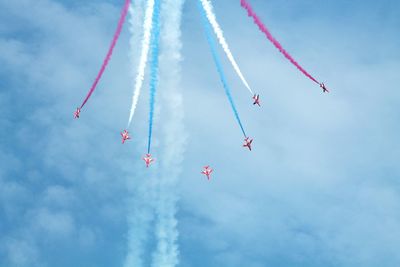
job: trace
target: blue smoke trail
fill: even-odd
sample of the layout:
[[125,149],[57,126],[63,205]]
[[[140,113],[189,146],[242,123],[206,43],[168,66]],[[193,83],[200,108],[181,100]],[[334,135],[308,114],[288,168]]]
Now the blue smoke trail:
[[214,61],[221,80],[232,109],[239,125],[244,136],[247,137],[247,136],[244,129],[242,124],[237,110],[235,104],[231,95],[230,89],[227,83],[220,59],[218,58],[215,41],[214,40],[211,34],[211,30],[210,25],[207,19],[205,11],[202,6],[200,1],[198,1],[198,5],[203,21],[204,28]]
[[148,146],[147,151],[148,155],[150,152],[152,135],[154,112],[155,100],[155,96],[158,83],[159,56],[159,45],[160,25],[159,21],[160,13],[160,6],[161,0],[156,0],[154,6],[153,21],[152,38],[151,45],[150,78],[150,104],[149,123]]

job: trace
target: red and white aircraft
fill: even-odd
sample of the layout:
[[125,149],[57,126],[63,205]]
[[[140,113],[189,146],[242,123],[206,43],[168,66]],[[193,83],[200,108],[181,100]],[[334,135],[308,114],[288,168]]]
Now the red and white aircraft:
[[80,108],[77,108],[75,112],[74,111],[74,116],[75,120],[77,118],[79,118],[80,114],[80,110],[81,112]]
[[124,130],[124,131],[120,133],[122,138],[122,143],[123,145],[125,141],[129,139],[131,139],[127,130]]
[[244,147],[248,147],[248,148],[251,152],[251,145],[253,141],[254,140],[249,138],[251,137],[246,137],[244,140],[243,148]]
[[323,82],[322,84],[321,82],[320,86],[322,89],[324,94],[325,93],[329,93],[329,91]]
[[201,173],[207,176],[207,179],[210,180],[210,176],[213,171],[212,167],[211,169],[208,165],[203,167],[204,168],[202,172]]
[[254,100],[253,105],[257,105],[256,104],[259,106],[260,106],[259,97],[260,99],[259,94],[254,94],[253,99]]
[[154,160],[151,156],[151,154],[146,154],[145,158],[144,156],[143,159],[145,161],[146,167],[150,167],[149,166]]

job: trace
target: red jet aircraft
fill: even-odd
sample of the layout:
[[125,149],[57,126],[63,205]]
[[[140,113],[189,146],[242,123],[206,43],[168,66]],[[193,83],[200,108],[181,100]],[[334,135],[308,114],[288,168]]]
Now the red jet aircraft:
[[146,167],[150,167],[149,166],[154,160],[151,156],[151,154],[146,154],[145,158],[144,156],[143,159],[145,161]]
[[77,108],[75,112],[74,111],[74,116],[75,120],[77,118],[79,118],[80,114],[80,110],[81,112],[80,108]]
[[122,143],[123,145],[125,141],[131,139],[129,135],[129,132],[126,130],[124,130],[124,131],[120,133],[122,138]]
[[243,148],[244,147],[248,147],[248,148],[251,152],[251,145],[253,141],[254,140],[249,138],[251,137],[246,137],[244,140]]
[[254,94],[253,99],[254,100],[253,105],[254,105],[258,104],[256,105],[260,106],[259,98],[259,94]]
[[204,168],[202,172],[201,173],[207,176],[207,179],[210,180],[210,176],[213,171],[213,169],[208,166],[204,166],[203,168]]
[[322,84],[321,82],[320,86],[322,89],[324,94],[325,93],[329,93],[329,91],[323,82]]

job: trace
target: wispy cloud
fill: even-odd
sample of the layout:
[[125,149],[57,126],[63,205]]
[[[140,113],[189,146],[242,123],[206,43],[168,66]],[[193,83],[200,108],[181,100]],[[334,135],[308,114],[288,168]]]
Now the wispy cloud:
[[[237,126],[228,121],[232,116],[210,57],[195,4],[187,2],[183,9],[182,52],[165,54],[182,60],[182,87],[160,85],[160,109],[183,105],[184,113],[174,113],[178,119],[160,112],[160,121],[155,132],[158,161],[148,173],[140,159],[146,144],[146,122],[136,121],[137,135],[124,147],[119,140],[120,126],[126,123],[126,113],[129,106],[131,64],[128,60],[128,32],[124,31],[109,67],[89,109],[79,121],[73,121],[71,111],[91,84],[109,44],[121,6],[98,2],[69,1],[65,6],[59,1],[0,1],[0,22],[8,28],[1,31],[0,46],[5,53],[0,53],[0,148],[0,266],[56,266],[122,266],[127,252],[127,212],[136,209],[149,217],[149,228],[155,225],[157,215],[153,209],[159,198],[148,189],[165,180],[150,174],[163,170],[183,173],[173,190],[181,192],[176,216],[170,218],[168,226],[178,221],[179,266],[276,266],[397,266],[400,262],[398,253],[400,216],[399,186],[398,99],[399,40],[397,32],[399,5],[390,0],[378,1],[292,2],[251,0],[258,14],[290,52],[311,72],[327,80],[335,92],[328,96],[310,90],[311,84],[270,45],[244,14],[239,2],[232,4],[230,0],[213,1],[219,20],[232,50],[241,58],[240,66],[253,86],[260,89],[265,103],[262,109],[249,108],[247,91],[239,89],[236,100],[247,126],[256,137],[253,152],[243,151]],[[144,231],[147,241],[143,255],[150,263],[158,240],[151,231]],[[209,184],[198,172],[203,163],[213,163],[215,178]],[[181,146],[172,145],[182,137],[182,132],[188,132],[184,164],[179,166]],[[43,228],[43,218],[60,218],[65,228]],[[223,61],[231,86],[240,86],[240,81],[227,62]],[[136,200],[136,190],[148,195],[149,202]],[[147,105],[139,106],[136,116],[147,116]],[[171,150],[164,150],[164,134],[168,134]],[[168,76],[178,69],[162,67]],[[164,88],[176,89],[180,93],[172,96]],[[158,182],[145,186],[136,186],[141,182]],[[168,204],[162,216],[175,207]],[[164,41],[174,36],[163,35]],[[267,80],[264,73],[273,73]],[[184,126],[180,122],[184,114]],[[380,40],[378,51],[376,40]]]
[[[95,95],[96,100],[86,117],[77,124],[72,120],[70,110],[79,100],[92,79],[113,33],[120,6],[104,5],[81,5],[79,10],[71,10],[59,3],[48,1],[34,2],[30,1],[8,2],[1,1],[0,7],[10,15],[0,19],[15,30],[0,38],[0,45],[8,52],[1,55],[1,100],[4,118],[0,144],[2,159],[0,177],[1,198],[0,211],[0,236],[0,266],[51,266],[57,263],[70,265],[73,258],[79,258],[80,264],[91,262],[91,254],[101,247],[113,252],[118,243],[123,243],[122,236],[125,224],[124,215],[118,213],[125,208],[123,198],[118,200],[110,195],[125,195],[123,169],[124,155],[118,148],[118,131],[109,131],[104,129],[118,129],[112,120],[101,121],[108,114],[98,107],[104,99],[103,93]],[[111,65],[123,65],[125,58],[123,51],[127,51],[126,34],[121,34],[122,41]],[[127,81],[128,68],[119,68],[123,81],[112,81],[113,87],[118,88]],[[96,131],[109,138],[101,141],[90,138],[94,125],[102,125]],[[123,260],[112,253],[101,257],[104,264]],[[104,75],[104,87],[111,87],[110,73],[116,74],[112,66],[109,73]],[[107,159],[90,153],[96,143]],[[94,167],[102,161],[104,168]],[[26,27],[19,28],[19,23],[26,23]],[[117,161],[110,161],[109,156],[114,157]],[[18,12],[29,8],[30,12]],[[108,232],[115,233],[109,237]],[[33,27],[35,31],[29,32]]]

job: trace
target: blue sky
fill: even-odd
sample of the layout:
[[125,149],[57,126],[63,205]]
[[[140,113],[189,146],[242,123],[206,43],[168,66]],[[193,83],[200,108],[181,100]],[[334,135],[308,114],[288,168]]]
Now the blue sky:
[[[221,51],[220,55],[246,131],[254,138],[254,150],[250,153],[241,147],[242,137],[222,88],[204,35],[195,1],[185,1],[182,26],[183,55],[180,91],[183,97],[184,131],[175,138],[185,139],[186,146],[177,190],[179,194],[178,219],[180,266],[281,266],[400,266],[400,218],[399,113],[400,36],[398,32],[400,4],[396,1],[304,1],[252,0],[253,7],[284,47],[311,73],[331,87],[331,94],[325,94],[287,62],[256,28],[240,7],[239,1],[214,0],[215,11],[232,51],[249,83],[261,95],[262,109],[249,106],[249,96]],[[125,125],[129,110],[132,82],[128,26],[124,29],[111,61],[98,89],[88,103],[79,121],[72,120],[72,112],[81,101],[99,69],[114,30],[122,1],[0,0],[0,168],[0,266],[83,266],[123,266],[128,250],[128,214],[132,214],[132,204],[150,218],[148,225],[140,225],[149,235],[144,258],[149,259],[155,247],[152,231],[155,222],[149,202],[135,197],[147,187],[144,182],[156,178],[157,162],[152,170],[146,170],[140,158],[145,151],[148,106],[146,86],[138,108],[133,141],[124,146],[120,145],[119,132]],[[155,145],[162,147],[162,115],[155,119]],[[212,182],[208,182],[199,173],[204,164],[211,164],[215,170]]]

